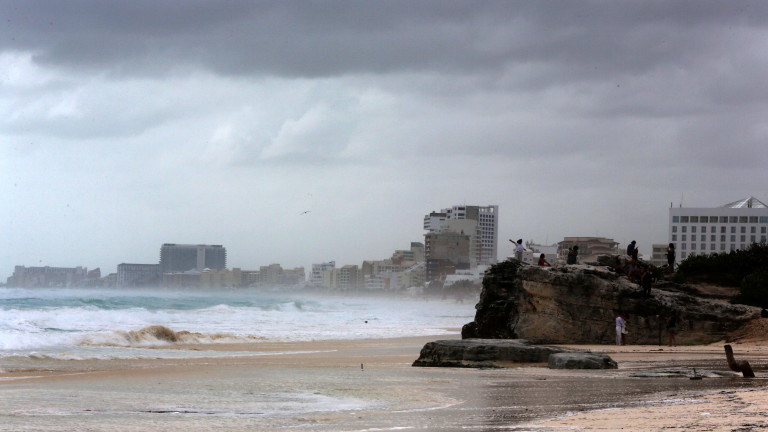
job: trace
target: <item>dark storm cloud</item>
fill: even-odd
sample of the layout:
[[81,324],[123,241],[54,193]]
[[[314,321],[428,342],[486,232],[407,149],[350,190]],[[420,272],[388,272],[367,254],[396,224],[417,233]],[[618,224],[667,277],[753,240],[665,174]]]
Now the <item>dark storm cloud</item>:
[[[610,237],[646,239],[643,247],[666,238],[666,207],[685,193],[686,203],[717,205],[751,194],[763,200],[768,86],[763,85],[768,65],[768,3],[760,1],[310,1],[0,0],[0,135],[4,181],[0,187],[20,209],[12,212],[16,241],[0,251],[0,270],[52,255],[73,266],[72,241],[57,241],[58,230],[75,234],[93,261],[103,262],[103,244],[132,244],[135,255],[168,239],[183,229],[192,243],[215,221],[227,220],[214,236],[233,239],[230,247],[253,251],[248,265],[266,264],[273,254],[297,254],[298,263],[381,257],[372,248],[397,248],[419,238],[422,212],[461,202],[501,205],[505,231],[538,239],[599,233]],[[385,246],[365,237],[354,240],[368,250],[334,247],[358,217],[360,231],[372,226],[390,238]],[[77,221],[59,225],[56,208],[81,208]],[[288,215],[313,210],[291,227],[276,219],[286,207]],[[102,266],[131,258],[120,248]],[[258,248],[244,231],[258,233]],[[313,207],[296,197],[314,196]],[[119,229],[107,226],[106,221],[121,221]],[[10,256],[23,249],[29,258]],[[104,206],[113,213],[99,218]]]
[[566,68],[549,67],[528,78],[529,84],[545,85],[551,81],[604,78],[625,72],[642,73],[668,62],[683,63],[708,50],[712,43],[729,35],[720,30],[747,28],[762,24],[768,4],[753,2],[555,2],[394,1],[380,2],[335,1],[271,2],[235,1],[159,1],[147,0],[120,2],[88,1],[53,2],[36,0],[0,3],[0,12],[5,19],[0,35],[3,49],[32,50],[40,63],[75,68],[106,70],[121,74],[152,74],[201,67],[223,74],[238,75],[260,74],[305,77],[405,71],[440,71],[460,74],[479,70],[499,75],[513,64],[544,64]]

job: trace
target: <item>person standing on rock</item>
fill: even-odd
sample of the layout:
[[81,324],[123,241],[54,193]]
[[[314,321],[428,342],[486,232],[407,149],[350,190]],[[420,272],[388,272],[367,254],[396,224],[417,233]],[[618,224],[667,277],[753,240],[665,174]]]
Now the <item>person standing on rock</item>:
[[627,247],[627,255],[634,259],[635,260],[637,260],[638,254],[638,249],[636,246],[636,241],[632,240],[630,244]]
[[567,264],[577,264],[578,252],[578,246],[574,246],[571,248],[569,248],[567,256]]
[[651,298],[651,291],[653,284],[655,280],[652,269],[650,267],[646,267],[640,277],[640,284],[643,290],[643,298]]
[[623,312],[621,313],[615,318],[616,328],[616,345],[618,346],[625,345],[625,335],[627,331],[626,327],[626,323]]
[[674,243],[669,243],[669,245],[666,252],[668,264],[668,269],[670,273],[674,271],[674,267],[676,255],[675,252],[675,247]]
[[509,242],[513,242],[515,245],[515,257],[518,261],[523,262],[523,254],[525,250],[525,248],[523,245],[523,239],[518,239],[515,243],[511,238]]

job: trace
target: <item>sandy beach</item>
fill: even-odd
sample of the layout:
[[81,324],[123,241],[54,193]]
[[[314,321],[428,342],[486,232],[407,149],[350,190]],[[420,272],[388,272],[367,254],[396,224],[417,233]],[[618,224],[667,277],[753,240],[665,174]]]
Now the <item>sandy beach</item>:
[[69,360],[5,361],[0,372],[0,431],[269,431],[273,430],[346,431],[417,430],[428,431],[494,431],[633,430],[740,431],[768,429],[768,381],[765,376],[768,348],[760,343],[733,344],[737,357],[750,361],[757,374],[757,379],[711,375],[696,381],[687,376],[635,377],[638,372],[677,370],[704,373],[709,370],[728,371],[721,344],[679,347],[639,346],[571,346],[567,347],[608,353],[620,364],[617,370],[597,371],[551,370],[540,364],[504,369],[411,368],[423,344],[446,336],[388,339],[188,346],[182,348],[237,353],[231,356],[189,359]]

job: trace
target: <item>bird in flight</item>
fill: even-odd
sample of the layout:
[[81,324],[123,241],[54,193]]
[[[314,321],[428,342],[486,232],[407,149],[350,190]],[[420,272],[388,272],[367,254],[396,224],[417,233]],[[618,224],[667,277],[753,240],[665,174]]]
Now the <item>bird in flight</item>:
[[299,214],[302,215],[310,213],[309,209],[308,211],[305,211],[303,212]]

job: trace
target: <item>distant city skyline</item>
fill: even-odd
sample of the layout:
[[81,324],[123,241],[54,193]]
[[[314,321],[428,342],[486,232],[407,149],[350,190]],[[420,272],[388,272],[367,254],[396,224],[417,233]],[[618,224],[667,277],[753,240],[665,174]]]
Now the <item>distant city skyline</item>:
[[[758,198],[752,197],[746,197],[730,203],[722,205],[695,207],[670,206],[668,210],[669,215],[686,214],[693,210],[702,210],[709,209],[709,213],[726,214],[741,214],[746,207],[752,208],[753,201],[755,208],[762,215],[759,219],[755,215],[755,224],[759,220],[761,225],[755,225],[754,231],[762,229],[762,232],[756,231],[752,232],[750,238],[755,238],[759,241],[764,241],[767,227],[768,213],[766,213],[765,206]],[[2,278],[0,281],[5,281],[13,272],[13,267],[17,266],[36,267],[44,267],[69,268],[82,267],[91,270],[100,269],[102,275],[116,273],[118,264],[159,264],[161,260],[162,250],[167,246],[176,246],[176,244],[168,243],[163,243],[161,250],[160,257],[154,262],[147,262],[143,263],[123,261],[114,265],[116,271],[105,271],[105,268],[100,266],[89,266],[86,262],[71,266],[65,266],[41,264],[35,265],[20,263],[16,263],[11,269],[8,276]],[[673,232],[674,226],[669,219],[673,216],[669,216],[668,221],[668,231],[667,238],[654,241],[646,244],[640,243],[641,254],[645,255],[647,259],[651,259],[654,245],[665,244],[671,241],[678,243],[676,228]],[[718,245],[716,249],[713,245],[712,252],[719,252],[721,244],[724,249],[728,245],[728,250],[735,248],[742,248],[741,246],[748,243],[746,232],[738,234],[745,239],[740,242],[734,241],[728,243],[724,240],[717,239],[710,241],[714,245]],[[429,219],[440,215],[432,211],[421,219],[422,228],[428,232],[436,226],[429,225],[441,222]],[[235,268],[250,269],[271,264],[284,264],[271,260],[266,260],[270,262],[257,263],[250,266],[226,266],[226,268]],[[385,255],[385,257],[364,257],[359,260],[341,263],[339,265],[358,265],[366,260],[381,260],[390,255]],[[334,260],[319,261],[303,265],[293,266],[296,267],[303,267],[311,270],[314,265],[326,262],[337,262]],[[503,261],[507,257],[512,255],[512,247],[505,247],[509,252],[506,254],[499,254],[498,261]],[[493,223],[497,223],[494,216],[500,212],[498,206],[487,206],[484,208],[489,208],[493,207],[494,219]],[[687,247],[681,251],[680,259],[686,258],[690,251]],[[461,204],[453,207],[453,209],[468,207],[478,207],[471,204]],[[204,246],[209,247],[212,245],[208,245],[193,243],[188,244],[179,244],[179,246]],[[556,240],[548,243],[541,242],[540,245],[552,245],[561,240]],[[508,242],[498,242],[500,246],[504,245]],[[737,234],[729,231],[729,236]],[[226,263],[226,252],[224,252],[224,259]],[[525,241],[535,241],[532,239],[525,239]],[[463,215],[457,217],[460,219],[464,217]],[[399,249],[393,247],[393,251]],[[603,237],[601,236],[589,236],[592,237]],[[618,242],[620,246],[623,244]]]
[[[668,239],[647,245],[651,252],[644,254],[647,260],[651,260],[661,245],[672,242],[678,250],[678,259],[683,260],[691,254],[704,253],[717,253],[746,248],[750,243],[765,243],[768,238],[768,206],[754,196],[748,196],[725,204],[703,207],[670,207],[668,211]],[[208,269],[216,270],[234,268],[226,265],[227,255],[226,248],[221,245],[163,243],[156,263],[121,263],[117,265],[156,266],[158,274]],[[450,226],[450,220],[456,222],[470,219],[479,238],[487,233],[481,234],[480,221],[485,222],[490,228],[489,234],[495,232],[499,210],[498,206],[479,206],[463,204],[436,212],[431,212],[422,218],[422,227],[425,231],[424,237],[429,251],[429,236],[445,231],[464,234],[463,225]],[[65,279],[70,272],[84,277],[87,269],[89,274],[100,267],[90,267],[82,264],[77,266],[49,266],[60,272]],[[333,260],[298,267],[306,268],[308,280],[317,282],[317,269],[334,268],[337,263]],[[367,261],[386,260],[386,257],[367,257],[356,262],[340,263],[341,266],[356,266]],[[38,268],[47,266],[30,266],[17,263],[14,267]],[[468,248],[466,265],[470,265],[470,253]],[[573,237],[564,237],[563,242],[572,242]],[[482,263],[478,260],[471,264],[471,268]],[[393,249],[393,256],[404,249]],[[265,268],[264,264],[251,267]],[[431,281],[428,269],[427,282]],[[421,242],[411,242],[412,247]],[[617,251],[622,243],[616,243]],[[271,261],[270,265],[282,265]],[[481,218],[483,211],[489,212]],[[499,257],[501,262],[506,257]],[[99,274],[107,275],[101,270]],[[426,259],[430,259],[428,251]]]

